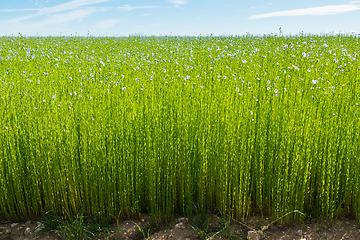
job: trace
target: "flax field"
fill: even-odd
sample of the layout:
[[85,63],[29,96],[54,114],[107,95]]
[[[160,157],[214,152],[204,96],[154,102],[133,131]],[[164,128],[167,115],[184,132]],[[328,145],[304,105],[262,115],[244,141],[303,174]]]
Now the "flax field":
[[85,207],[87,213],[133,218],[147,211],[161,218],[178,214],[186,214],[190,204],[195,203],[203,208],[242,220],[253,214],[278,218],[291,211],[298,210],[306,215],[291,214],[290,219],[320,218],[333,219],[341,215],[355,216],[360,221],[360,37],[345,35],[322,36],[301,34],[294,36],[170,36],[88,37],[73,36],[37,37],[9,36],[0,39],[0,219],[36,218],[48,211],[78,213]]

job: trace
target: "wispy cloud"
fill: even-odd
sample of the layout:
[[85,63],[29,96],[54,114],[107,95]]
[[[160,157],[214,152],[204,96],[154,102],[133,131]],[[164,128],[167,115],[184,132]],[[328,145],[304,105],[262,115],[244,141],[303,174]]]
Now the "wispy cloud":
[[167,0],[167,2],[169,2],[175,4],[174,7],[178,8],[182,8],[182,5],[186,4],[186,1],[184,0]]
[[[9,33],[15,31],[27,32],[31,29],[34,31],[47,32],[55,31],[53,29],[67,28],[69,22],[79,22],[93,13],[98,12],[104,11],[108,8],[100,7],[92,7],[91,5],[98,3],[109,1],[110,0],[73,0],[48,8],[43,8],[33,9],[37,11],[36,13],[24,15],[20,17],[0,21],[0,25],[3,26],[4,33]],[[26,9],[7,9],[7,11],[27,11],[31,11]]]
[[57,14],[47,15],[47,17],[42,20],[38,21],[26,21],[20,22],[22,21],[17,21],[17,19],[8,20],[1,23],[0,24],[5,24],[14,28],[29,29],[43,29],[43,28],[56,26],[58,27],[64,24],[71,22],[77,21],[81,21],[86,17],[90,15],[96,11],[95,9],[88,9],[84,8],[86,9],[79,9],[70,11],[65,13],[61,13]]
[[0,9],[0,12],[9,12],[24,11],[39,11],[40,9],[41,8],[37,8],[33,9]]
[[121,22],[121,19],[106,19],[108,20],[104,20],[99,22],[95,25],[96,28],[109,29],[113,27],[118,23]]
[[186,1],[184,0],[168,0],[168,2],[178,5],[182,5],[186,3]]
[[95,3],[100,3],[110,1],[108,0],[73,0],[68,2],[57,5],[53,7],[47,8],[46,7],[42,8],[38,8],[20,9],[0,9],[0,12],[6,12],[25,11],[38,11],[38,13],[34,14],[34,16],[38,16],[44,14],[54,13],[68,10],[72,10],[83,6],[97,4]]
[[121,9],[127,11],[131,11],[137,9],[142,9],[157,8],[162,8],[162,6],[133,6],[125,5],[121,7],[116,7],[119,9]]
[[358,5],[330,5],[322,7],[317,7],[301,9],[290,10],[284,11],[280,11],[262,14],[252,15],[248,18],[251,19],[257,19],[273,17],[286,16],[300,16],[309,15],[313,16],[330,15],[334,14],[350,12],[351,11],[360,10],[360,6]]
[[[30,14],[25,14],[19,17],[0,21],[0,26],[4,26],[2,30],[7,33],[15,31],[27,32],[30,29],[35,29],[41,32],[54,32],[54,29],[71,29],[70,23],[74,23],[83,21],[87,17],[97,12],[101,12],[113,9],[119,9],[127,11],[131,11],[137,9],[161,8],[161,6],[133,6],[125,5],[121,7],[113,7],[96,6],[95,4],[106,2],[111,0],[72,0],[52,7],[46,8],[22,9],[2,9],[1,12],[24,11],[37,11]],[[100,21],[92,26],[98,29],[110,29],[120,22],[120,19],[107,19]],[[149,16],[146,14],[142,16]]]
[[351,1],[350,3],[354,4],[355,3],[360,3],[360,1]]
[[[60,4],[53,7],[47,8],[39,8],[37,13],[23,16],[18,18],[13,19],[10,21],[17,22],[29,19],[43,15],[48,15],[54,13],[65,11],[74,10],[74,9],[88,5],[92,5],[98,3],[109,1],[110,0],[75,0]],[[89,12],[95,12],[93,8],[92,10],[86,10]]]
[[83,6],[97,4],[95,3],[100,3],[110,1],[108,0],[75,0],[60,4],[50,8],[42,8],[40,12],[45,14],[58,12],[75,9]]
[[46,20],[33,23],[32,24],[39,27],[50,26],[52,26],[75,21],[80,21],[94,12],[94,9],[77,9],[79,10],[74,10],[69,12],[58,14],[54,14],[46,18]]

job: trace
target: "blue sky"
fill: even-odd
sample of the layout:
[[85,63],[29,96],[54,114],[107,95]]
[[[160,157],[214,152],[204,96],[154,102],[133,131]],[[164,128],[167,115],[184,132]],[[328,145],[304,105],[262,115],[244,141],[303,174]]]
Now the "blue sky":
[[224,35],[263,34],[278,33],[281,26],[283,34],[312,33],[360,33],[360,1],[320,0],[304,0],[300,1],[284,0],[264,0],[254,1],[230,0],[107,0],[0,0],[0,36],[9,35],[21,33],[26,36],[71,35],[85,35],[89,34],[95,36],[126,36],[134,34],[153,35]]

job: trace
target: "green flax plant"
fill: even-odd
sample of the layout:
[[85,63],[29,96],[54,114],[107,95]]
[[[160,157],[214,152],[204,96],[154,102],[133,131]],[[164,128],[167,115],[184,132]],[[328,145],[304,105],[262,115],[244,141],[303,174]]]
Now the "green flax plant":
[[[153,37],[132,36],[128,37],[5,37],[0,38],[0,195],[0,216],[7,219],[36,218],[46,212],[78,214],[86,204],[86,214],[116,216],[120,211],[125,217],[134,218],[145,212],[150,212],[159,218],[165,218],[176,213],[187,213],[187,202],[194,202],[204,209],[212,209],[240,220],[255,212],[276,218],[295,210],[305,213],[308,217],[335,218],[340,211],[359,217],[359,102],[359,41],[358,37],[341,35],[331,36],[301,35],[291,37],[272,35],[260,37],[247,36]],[[287,215],[287,220],[304,219],[303,215]]]

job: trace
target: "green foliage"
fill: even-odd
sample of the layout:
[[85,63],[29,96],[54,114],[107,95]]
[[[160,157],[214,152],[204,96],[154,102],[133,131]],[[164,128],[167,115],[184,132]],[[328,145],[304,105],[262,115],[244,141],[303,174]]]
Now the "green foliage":
[[51,210],[47,212],[46,212],[43,217],[44,225],[43,223],[44,227],[42,230],[43,231],[50,231],[58,229],[61,224],[62,219],[61,218],[61,217],[57,215]]
[[198,205],[194,203],[193,205],[192,203],[193,208],[192,208],[196,215],[192,217],[192,223],[189,227],[195,230],[197,234],[200,239],[207,239],[211,236],[212,232],[210,229],[210,224],[212,221],[214,217],[214,215],[210,214],[207,210],[202,208]]
[[[339,213],[360,216],[360,179],[359,82],[359,38],[352,36],[272,36],[256,37],[248,35],[243,37],[154,37],[134,36],[121,38],[65,37],[0,37],[0,173],[0,216],[5,219],[40,217],[44,211],[51,209],[55,213],[65,212],[77,216],[85,204],[87,213],[104,217],[115,216],[120,212],[128,218],[136,217],[147,210],[157,217],[187,213],[187,202],[195,202],[205,209],[211,209],[241,220],[254,212],[278,218],[295,209],[311,217],[333,218]],[[287,220],[303,219],[302,214],[287,215]],[[72,219],[80,224],[74,231],[82,232],[80,216]]]
[[66,224],[60,225],[61,230],[59,231],[58,232],[59,236],[63,237],[65,239],[80,240],[87,239],[91,239],[90,236],[91,232],[89,231],[88,230],[89,226],[85,225],[84,218],[84,208],[81,214],[77,214],[76,217],[66,213],[67,217],[65,223]]

